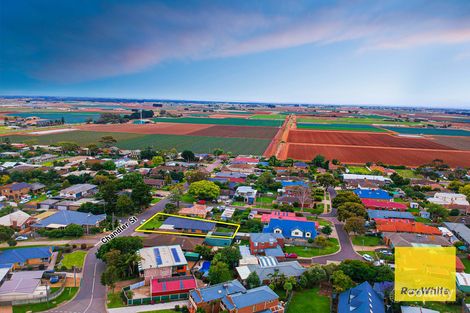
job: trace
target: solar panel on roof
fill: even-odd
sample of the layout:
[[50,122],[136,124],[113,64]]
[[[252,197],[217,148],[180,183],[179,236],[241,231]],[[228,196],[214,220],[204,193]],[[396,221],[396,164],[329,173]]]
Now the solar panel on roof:
[[173,255],[175,262],[178,263],[181,261],[177,251],[176,248],[171,248],[171,251]]
[[162,263],[162,260],[159,249],[157,248],[155,249],[154,250],[154,255],[155,253],[156,261],[157,265],[162,265],[163,261]]

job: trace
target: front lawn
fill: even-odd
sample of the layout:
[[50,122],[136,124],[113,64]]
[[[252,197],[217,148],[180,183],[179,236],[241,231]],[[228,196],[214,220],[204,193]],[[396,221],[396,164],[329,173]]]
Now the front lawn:
[[66,287],[62,293],[58,297],[54,299],[44,303],[28,304],[23,305],[13,306],[13,313],[39,312],[47,310],[56,307],[60,304],[67,301],[71,300],[75,295],[78,291],[79,287]]
[[285,250],[286,253],[294,253],[298,255],[300,257],[312,257],[331,254],[337,252],[339,249],[339,244],[337,239],[335,238],[329,238],[328,241],[329,242],[328,246],[327,246],[323,248],[305,247],[299,246],[286,246],[284,250]]
[[380,245],[382,244],[382,240],[380,237],[372,236],[357,235],[352,237],[352,242],[354,245],[361,246],[375,246]]
[[196,201],[194,197],[188,193],[187,193],[183,195],[181,199],[182,202],[191,203],[195,202]]
[[74,252],[67,254],[65,254],[61,262],[61,265],[66,267],[68,269],[73,269],[73,267],[78,268],[83,268],[84,261],[87,253],[86,251],[74,251]]
[[460,258],[465,267],[465,273],[470,273],[470,260],[469,260],[466,258]]
[[161,198],[154,198],[151,200],[151,204],[156,204],[162,200]]
[[314,288],[309,290],[295,291],[293,296],[291,300],[288,305],[287,313],[307,312],[312,313],[319,313],[330,312],[330,301],[329,297],[320,295],[318,294],[319,288]]

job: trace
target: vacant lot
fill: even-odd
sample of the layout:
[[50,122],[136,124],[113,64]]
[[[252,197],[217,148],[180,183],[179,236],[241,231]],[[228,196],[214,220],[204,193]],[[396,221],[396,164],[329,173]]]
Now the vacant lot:
[[257,120],[238,118],[192,118],[189,117],[185,118],[154,118],[153,120],[157,122],[176,123],[202,124],[224,125],[245,126],[256,126],[275,127],[279,127],[283,124],[283,120]]

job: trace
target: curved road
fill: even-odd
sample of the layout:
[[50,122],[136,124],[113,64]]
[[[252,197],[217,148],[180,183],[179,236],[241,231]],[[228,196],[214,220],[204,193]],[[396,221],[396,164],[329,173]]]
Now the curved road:
[[[90,249],[85,260],[82,278],[79,291],[75,298],[67,303],[45,312],[52,313],[101,313],[106,312],[106,287],[100,283],[101,275],[105,269],[105,265],[101,260],[97,259],[95,254],[99,247],[101,242],[100,241],[91,249]],[[144,218],[147,220],[155,214],[155,213],[163,211],[165,204],[169,202],[169,200],[165,198],[141,214],[137,216],[138,222],[132,225],[121,233],[120,236],[131,236]]]

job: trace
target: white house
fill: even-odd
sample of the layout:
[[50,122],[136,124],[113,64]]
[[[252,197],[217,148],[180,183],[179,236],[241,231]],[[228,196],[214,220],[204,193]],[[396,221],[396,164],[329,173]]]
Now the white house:
[[235,197],[243,197],[245,202],[252,204],[254,203],[257,195],[257,190],[254,189],[250,186],[241,186],[237,188],[235,193]]

